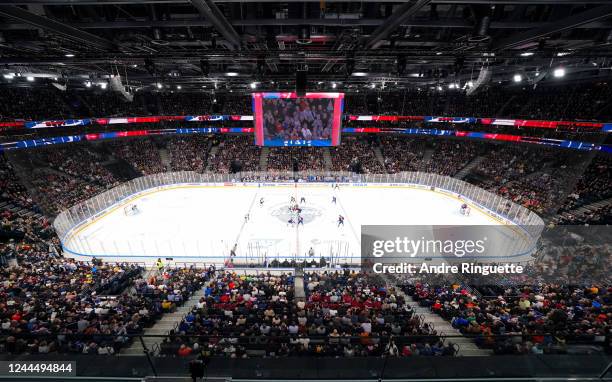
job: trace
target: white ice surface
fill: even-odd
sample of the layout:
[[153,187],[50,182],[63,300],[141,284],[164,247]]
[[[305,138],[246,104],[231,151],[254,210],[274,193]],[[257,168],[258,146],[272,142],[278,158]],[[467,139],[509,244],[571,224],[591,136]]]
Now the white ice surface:
[[[490,225],[499,223],[474,207],[469,217],[459,213],[461,201],[448,196],[427,190],[386,187],[345,187],[334,191],[330,185],[313,186],[308,184],[282,187],[233,186],[178,188],[156,192],[129,202],[137,205],[138,213],[132,216],[124,216],[123,206],[70,235],[64,244],[78,259],[94,256],[111,261],[134,261],[151,263],[159,257],[172,258],[177,262],[191,262],[222,263],[236,242],[236,255],[243,261],[259,261],[263,259],[305,257],[312,246],[316,256],[334,257],[337,261],[358,260],[360,253],[359,240],[361,224],[406,224]],[[291,196],[305,197],[304,211],[307,221],[302,227],[287,225],[287,212]],[[340,213],[346,218],[344,227],[337,224]],[[333,195],[337,196],[337,204],[332,203]],[[246,213],[250,213],[250,220],[245,222]],[[260,206],[259,201],[263,196],[264,204]]]

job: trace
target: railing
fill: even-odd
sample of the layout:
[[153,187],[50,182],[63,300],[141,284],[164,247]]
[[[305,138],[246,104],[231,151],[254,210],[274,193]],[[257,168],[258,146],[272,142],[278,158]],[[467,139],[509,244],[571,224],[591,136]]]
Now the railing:
[[[65,250],[78,252],[78,248],[83,252],[88,252],[87,243],[69,242],[71,235],[79,228],[105,214],[127,204],[133,199],[149,192],[174,186],[187,185],[227,185],[239,183],[258,183],[264,186],[279,183],[305,183],[309,182],[324,183],[338,183],[343,186],[365,186],[369,184],[383,183],[393,186],[411,185],[423,189],[428,189],[452,195],[473,204],[491,216],[503,222],[520,227],[530,238],[530,247],[534,246],[544,227],[544,222],[537,214],[500,196],[458,179],[425,172],[405,172],[394,174],[358,174],[347,172],[327,172],[323,171],[301,172],[245,172],[233,174],[199,173],[187,171],[155,174],[136,178],[78,204],[60,213],[53,223]],[[232,238],[212,245],[207,244],[203,252],[228,255],[235,243]],[[197,247],[199,252],[199,242],[190,247],[188,243],[183,245],[182,251],[189,253]],[[128,253],[140,252],[140,248],[130,249]],[[111,253],[113,248],[108,248],[104,253]],[[346,249],[338,246],[340,253]],[[177,258],[185,258],[190,256],[173,256]],[[169,253],[176,252],[169,248]]]

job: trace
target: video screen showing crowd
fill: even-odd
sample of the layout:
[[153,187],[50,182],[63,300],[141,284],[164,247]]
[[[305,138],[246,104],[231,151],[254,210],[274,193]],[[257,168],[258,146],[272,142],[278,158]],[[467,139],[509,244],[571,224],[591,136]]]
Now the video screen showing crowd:
[[334,106],[333,99],[312,99],[302,98],[292,99],[274,98],[274,99],[263,99],[264,135],[264,140],[279,140],[288,141],[303,140],[307,141],[318,140],[330,140],[332,135]]

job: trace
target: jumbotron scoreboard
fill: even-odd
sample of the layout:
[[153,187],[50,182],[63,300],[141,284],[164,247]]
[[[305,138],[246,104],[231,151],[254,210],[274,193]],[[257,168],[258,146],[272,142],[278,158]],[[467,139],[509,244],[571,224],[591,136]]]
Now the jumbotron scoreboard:
[[262,146],[339,146],[344,102],[344,93],[307,93],[303,96],[298,96],[295,92],[275,93],[260,93],[252,93],[256,145]]

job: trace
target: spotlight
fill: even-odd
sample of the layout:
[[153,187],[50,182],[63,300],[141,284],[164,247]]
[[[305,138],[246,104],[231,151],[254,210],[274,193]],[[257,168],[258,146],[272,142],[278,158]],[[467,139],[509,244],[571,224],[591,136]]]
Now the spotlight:
[[99,84],[101,88],[101,89],[105,90],[107,87],[107,83],[105,82],[100,82]]
[[84,83],[87,88],[90,88],[91,86],[91,82],[89,81],[85,81],[85,83]]
[[256,89],[257,88],[257,84],[255,82],[251,82],[250,84],[250,88],[252,89]]
[[14,73],[5,73],[7,74],[3,74],[3,77],[8,80],[10,80],[14,78],[15,77]]
[[68,53],[64,55],[66,56],[65,57],[71,58],[76,56],[72,53]]
[[27,81],[31,82],[35,81],[35,78],[32,76],[27,76]]
[[156,86],[158,89],[162,89],[163,85],[161,83],[157,83]]
[[454,89],[455,88],[455,84],[453,83],[452,83],[448,85],[449,90],[450,89]]
[[375,83],[373,83],[369,86],[373,89],[376,87]]
[[518,83],[522,81],[522,76],[519,74],[515,74],[513,77],[514,82]]
[[565,69],[563,68],[556,68],[553,73],[554,77],[559,78],[566,76],[565,75]]
[[438,91],[442,91],[443,90],[442,86],[439,86],[438,84],[437,89]]
[[238,75],[238,73],[236,72],[226,72],[225,75],[231,77],[239,76]]
[[177,85],[177,89],[180,90],[182,89],[182,86],[181,85]]
[[351,74],[354,76],[361,77],[368,75],[367,74],[366,72],[355,72]]
[[467,84],[467,86],[471,88],[471,87],[475,86],[474,85],[472,81],[468,81]]
[[335,89],[336,89],[337,85],[334,81],[332,84],[332,88]]
[[520,54],[520,56],[525,57],[533,56],[534,54],[534,52],[524,52]]

